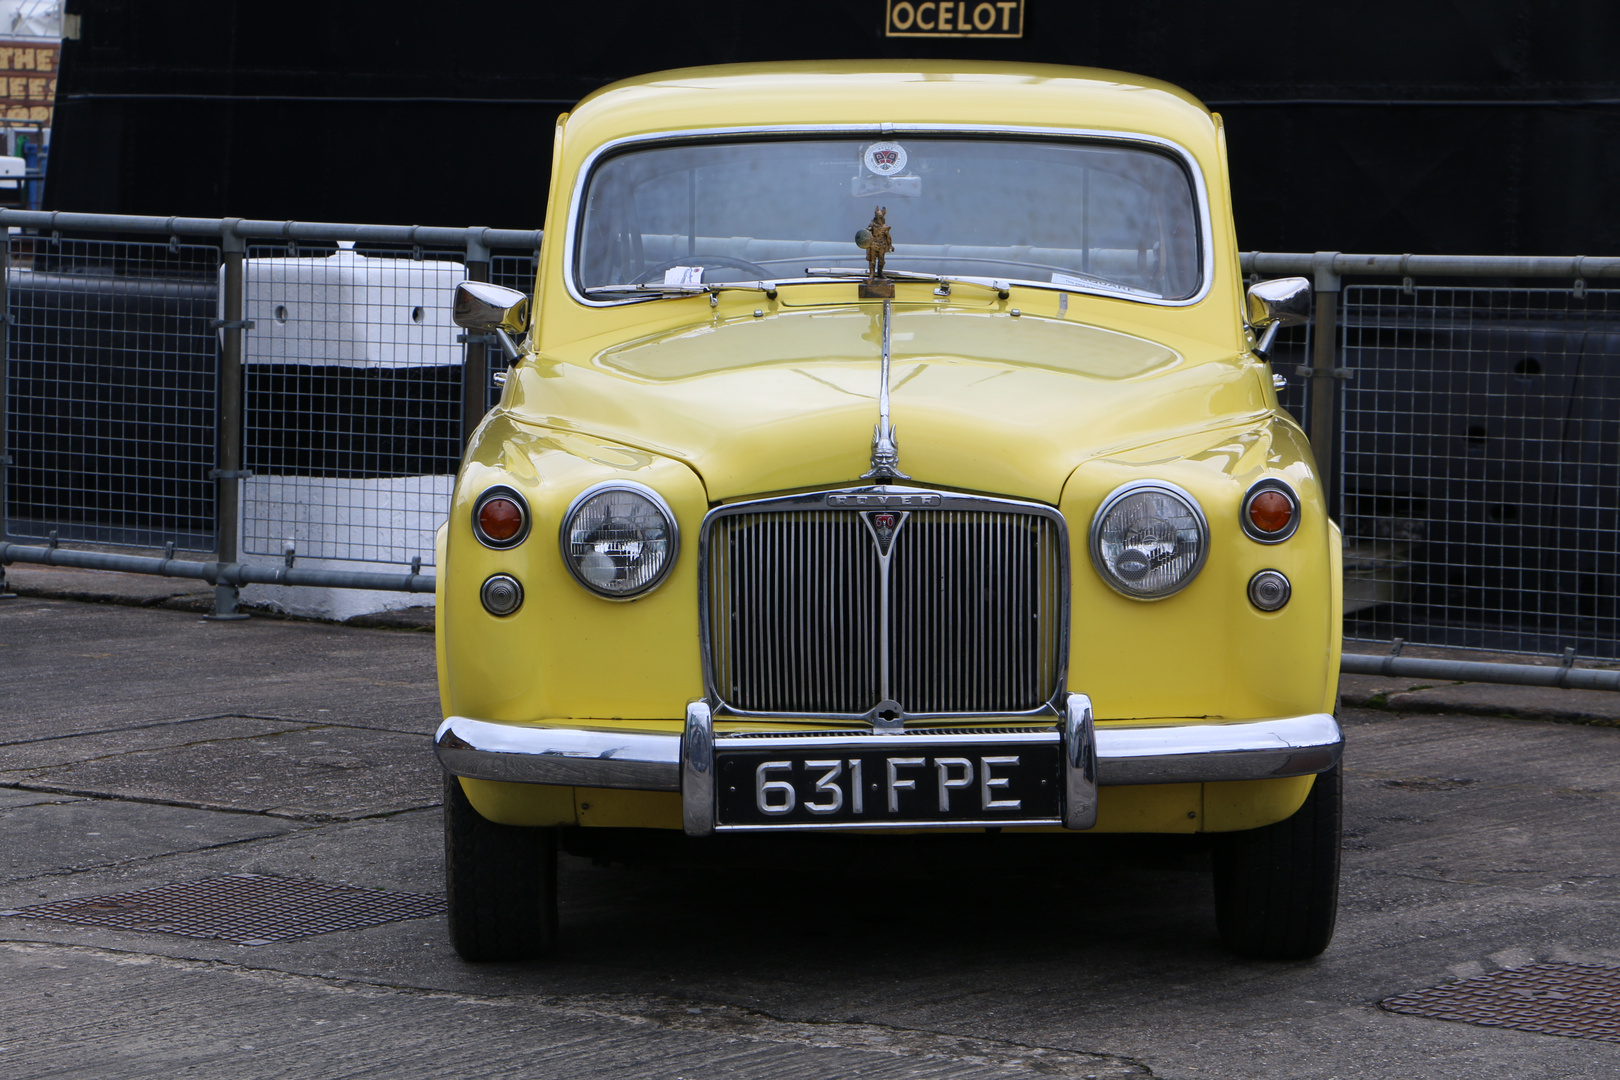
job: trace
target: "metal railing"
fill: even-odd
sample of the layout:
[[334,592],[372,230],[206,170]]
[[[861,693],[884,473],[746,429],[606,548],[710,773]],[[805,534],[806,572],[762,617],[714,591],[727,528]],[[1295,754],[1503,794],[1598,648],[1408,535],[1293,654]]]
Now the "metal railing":
[[[528,288],[539,232],[182,218],[151,218],[0,210],[10,238],[0,249],[7,362],[0,366],[1,559],[195,577],[215,583],[217,614],[234,615],[241,585],[263,583],[431,591],[432,529],[443,516],[464,439],[498,395],[490,343],[449,324],[449,292],[462,276]],[[1620,259],[1248,253],[1241,263],[1251,278],[1306,274],[1317,288],[1313,323],[1280,334],[1270,359],[1289,382],[1280,399],[1307,427],[1345,542],[1349,639],[1620,660],[1620,292],[1587,284],[1620,278]],[[62,547],[62,543],[154,551],[148,555]]]
[[[235,617],[241,585],[268,584],[432,592],[432,533],[444,512],[465,439],[494,399],[490,342],[460,334],[449,321],[450,293],[458,280],[532,276],[540,232],[192,218],[161,218],[0,210],[9,241],[0,248],[7,355],[0,367],[0,560],[198,578],[215,584],[215,616]],[[163,557],[61,547],[62,542],[164,551]],[[173,557],[175,552],[214,554],[213,562]],[[245,564],[242,556],[269,556],[273,563]]]
[[[1310,275],[1316,290],[1315,319],[1273,356],[1274,368],[1298,383],[1284,391],[1283,402],[1304,420],[1344,536],[1347,639],[1608,660],[1620,657],[1620,291],[1587,284],[1620,276],[1620,259],[1254,253],[1243,256],[1244,271],[1257,276]],[[1440,677],[1402,657],[1398,674]],[[1543,682],[1558,669],[1537,668],[1542,674],[1516,681]],[[1283,358],[1310,360],[1292,367]]]

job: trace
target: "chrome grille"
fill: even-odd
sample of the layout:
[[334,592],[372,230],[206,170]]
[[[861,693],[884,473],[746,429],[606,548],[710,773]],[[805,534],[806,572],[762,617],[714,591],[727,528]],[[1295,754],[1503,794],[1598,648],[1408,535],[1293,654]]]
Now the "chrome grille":
[[[861,716],[892,699],[906,716],[1015,714],[1040,710],[1060,688],[1065,631],[1065,539],[1060,517],[1041,508],[947,495],[928,509],[907,509],[893,543],[885,604],[879,547],[857,508],[724,508],[711,517],[704,536],[707,595],[705,622],[710,692],[725,708],[742,713]],[[955,509],[954,502],[995,509]]]

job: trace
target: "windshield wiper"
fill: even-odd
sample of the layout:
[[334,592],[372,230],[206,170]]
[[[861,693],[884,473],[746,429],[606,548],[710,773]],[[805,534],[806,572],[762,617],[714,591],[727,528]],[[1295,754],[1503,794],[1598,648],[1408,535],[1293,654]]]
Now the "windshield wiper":
[[654,296],[675,296],[708,294],[712,305],[717,304],[719,291],[751,291],[764,293],[767,299],[777,299],[777,282],[755,282],[738,282],[685,284],[647,283],[633,283],[588,287],[583,290],[587,295],[605,295],[629,293],[650,294]]
[[[975,285],[995,290],[999,299],[1008,299],[1010,283],[991,278],[987,278],[932,274],[890,269],[885,269],[880,276],[886,280],[933,281],[940,287],[936,291],[937,295],[948,296],[952,284]],[[868,280],[868,275],[865,270],[857,268],[805,268],[806,276],[859,280]]]
[[[887,279],[936,282],[939,286],[935,295],[948,296],[952,284],[976,285],[995,290],[999,299],[1008,299],[1011,282],[995,278],[952,275],[944,275],[889,269],[885,269],[880,276]],[[1159,299],[1162,295],[1124,285],[1091,275],[1062,271],[1067,276],[1085,281],[1077,283],[1058,283],[1019,279],[1017,283],[1022,287],[1064,292],[1071,291],[1078,287],[1091,287],[1113,293]],[[866,270],[859,268],[807,268],[805,272],[808,276],[860,280],[868,280]]]

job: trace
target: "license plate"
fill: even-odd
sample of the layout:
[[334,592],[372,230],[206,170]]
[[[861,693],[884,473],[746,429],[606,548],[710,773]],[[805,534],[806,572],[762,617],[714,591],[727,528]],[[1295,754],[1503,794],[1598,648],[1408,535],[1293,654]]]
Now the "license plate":
[[874,740],[905,745],[875,747],[842,745],[830,738],[815,746],[732,748],[716,742],[717,828],[899,827],[903,826],[1047,824],[1061,821],[1061,752],[1057,741],[955,744],[935,742],[912,746],[909,736]]

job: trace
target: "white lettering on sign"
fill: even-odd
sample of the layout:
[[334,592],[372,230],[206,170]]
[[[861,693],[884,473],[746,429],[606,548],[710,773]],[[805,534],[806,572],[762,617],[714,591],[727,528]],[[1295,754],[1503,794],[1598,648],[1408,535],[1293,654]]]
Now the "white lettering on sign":
[[776,772],[792,772],[793,766],[792,761],[767,761],[760,764],[756,770],[756,804],[761,812],[768,815],[778,816],[790,813],[796,805],[796,793],[791,781],[767,779],[770,774]]
[[844,791],[836,782],[842,772],[843,762],[836,759],[831,760],[807,760],[804,765],[811,769],[826,769],[825,773],[816,781],[815,792],[818,796],[825,794],[826,801],[807,801],[803,804],[806,809],[815,814],[828,814],[835,813],[842,808],[844,801]]
[[993,777],[992,767],[997,765],[1016,766],[1019,762],[1018,756],[986,756],[980,758],[980,778],[981,804],[984,810],[1001,809],[1015,810],[1021,808],[1021,800],[1000,800],[992,797],[992,789],[1005,788],[1010,785],[1010,777]]
[[888,808],[891,813],[897,813],[899,809],[899,791],[904,790],[915,790],[917,782],[913,779],[898,779],[898,770],[902,767],[922,767],[925,763],[925,759],[920,757],[896,758],[887,758],[887,776]]
[[[938,775],[938,806],[941,813],[950,811],[950,790],[970,787],[974,779],[974,766],[968,758],[935,758],[935,764]],[[961,769],[960,775],[952,775],[952,769]]]

